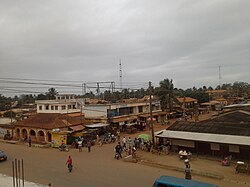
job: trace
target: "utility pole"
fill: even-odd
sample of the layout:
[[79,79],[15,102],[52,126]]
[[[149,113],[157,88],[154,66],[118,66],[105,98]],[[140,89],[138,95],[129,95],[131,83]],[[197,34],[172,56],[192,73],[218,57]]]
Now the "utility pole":
[[221,74],[221,66],[219,66],[219,85],[221,90],[221,77],[222,79]]
[[155,144],[154,129],[153,119],[152,110],[152,89],[151,82],[149,82],[149,90],[150,96],[149,94],[150,98],[149,97],[150,105],[150,120],[151,132],[153,147]]

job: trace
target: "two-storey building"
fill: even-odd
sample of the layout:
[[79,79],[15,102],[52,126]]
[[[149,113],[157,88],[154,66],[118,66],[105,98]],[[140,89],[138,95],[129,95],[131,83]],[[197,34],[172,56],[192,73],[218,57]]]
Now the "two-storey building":
[[[70,94],[65,94],[61,95],[57,95],[55,100],[38,100],[35,102],[37,106],[37,112],[36,114],[16,123],[15,122],[14,138],[22,140],[26,140],[30,136],[33,142],[51,142],[52,138],[51,137],[51,132],[54,130],[69,130],[77,126],[81,126],[81,129],[84,121],[82,110],[82,103],[83,103],[81,99],[76,99],[74,95]],[[76,128],[79,129],[80,127]]]

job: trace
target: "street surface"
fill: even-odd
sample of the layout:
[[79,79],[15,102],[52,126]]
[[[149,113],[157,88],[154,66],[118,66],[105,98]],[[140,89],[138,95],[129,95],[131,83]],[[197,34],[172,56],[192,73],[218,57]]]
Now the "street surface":
[[[89,187],[96,187],[100,186],[115,187],[119,186],[122,187],[151,187],[155,179],[162,175],[170,175],[178,177],[184,177],[184,173],[142,165],[137,163],[130,163],[114,159],[114,148],[115,144],[106,144],[101,147],[97,146],[92,147],[90,154],[85,147],[81,153],[76,149],[72,149],[68,152],[61,152],[57,149],[51,148],[43,148],[29,147],[26,145],[18,145],[14,144],[0,143],[0,149],[5,151],[8,155],[8,161],[0,163],[0,173],[12,175],[11,163],[15,158],[24,160],[25,172],[25,178],[26,180],[45,185],[51,183],[53,187],[80,187],[84,186]],[[204,181],[216,184],[219,186],[231,187],[243,187],[250,186],[249,176],[242,174],[237,175],[233,172],[229,171],[236,180],[230,180],[230,176],[227,176],[224,180],[220,180],[197,176],[193,176],[194,180]],[[157,161],[159,158],[159,162],[174,163],[184,167],[183,163],[178,160],[175,156],[167,155],[162,156],[140,151],[138,154],[143,157]],[[72,173],[68,173],[65,163],[67,159],[68,155],[72,155],[74,168]],[[190,164],[193,166],[202,167],[202,161],[197,160]],[[206,161],[207,166],[204,170],[209,167],[209,161]],[[220,167],[222,172],[225,170],[221,165]],[[216,167],[216,172],[220,172]],[[238,177],[240,177],[238,181],[237,180]]]

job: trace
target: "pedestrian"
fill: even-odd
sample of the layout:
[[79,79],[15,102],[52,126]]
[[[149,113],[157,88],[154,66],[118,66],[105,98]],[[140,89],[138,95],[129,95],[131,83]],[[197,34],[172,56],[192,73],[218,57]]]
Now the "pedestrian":
[[100,139],[98,133],[96,136],[96,142],[99,142]]
[[78,146],[79,152],[82,152],[82,141],[78,141]]
[[68,166],[69,171],[70,173],[73,167],[73,162],[71,156],[69,156],[66,162],[67,167]]
[[89,141],[87,142],[88,152],[92,151],[91,150],[91,142]]
[[99,147],[102,147],[103,143],[103,140],[101,139],[99,139]]
[[127,141],[125,137],[124,136],[122,140],[123,146],[123,148],[126,148],[126,143]]
[[29,147],[31,147],[31,137],[29,135],[28,140]]
[[192,179],[191,175],[191,171],[190,167],[186,167],[185,172],[185,179],[190,180]]
[[130,136],[127,141],[129,147],[133,147],[132,146],[133,141]]
[[191,180],[192,179],[191,174],[190,164],[188,159],[186,159],[184,160],[185,168],[185,179]]
[[117,134],[117,139],[119,143],[120,140],[120,131],[118,129]]

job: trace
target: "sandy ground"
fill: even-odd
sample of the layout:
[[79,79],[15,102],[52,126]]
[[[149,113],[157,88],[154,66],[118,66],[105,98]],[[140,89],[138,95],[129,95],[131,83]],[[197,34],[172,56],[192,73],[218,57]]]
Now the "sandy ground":
[[[0,173],[12,176],[11,164],[14,159],[24,159],[25,175],[25,180],[46,185],[50,183],[52,187],[80,187],[84,186],[89,187],[95,187],[99,186],[110,187],[129,187],[151,187],[155,179],[162,175],[169,175],[183,178],[185,173],[155,167],[151,167],[136,163],[129,163],[114,159],[114,148],[115,144],[106,144],[101,147],[97,146],[92,147],[91,153],[88,153],[86,148],[81,152],[75,149],[72,149],[68,152],[61,152],[57,149],[51,148],[43,148],[29,147],[26,145],[18,145],[14,144],[0,143],[0,150],[4,150],[8,156],[8,160],[0,163]],[[213,179],[207,177],[193,176],[194,180],[202,181],[216,184],[220,187],[245,187],[250,186],[250,177],[245,174],[235,174],[233,167],[222,167],[218,161],[214,161],[198,158],[191,159],[191,167],[194,169],[212,172],[224,175],[225,179],[221,180]],[[185,168],[182,160],[181,162],[176,155],[158,155],[142,151],[138,151],[138,155],[142,158],[156,162]],[[69,155],[71,155],[73,159],[73,173],[68,173],[65,163]],[[166,126],[155,126],[156,130],[164,128]],[[126,137],[130,136],[133,137],[136,135],[125,135]]]
[[[12,177],[0,174],[0,187],[13,187],[13,179]],[[31,182],[25,181],[24,182],[24,186],[26,187],[45,187],[44,185],[36,184]],[[20,183],[20,187],[22,187],[23,185],[22,181],[21,179],[19,184],[19,180],[18,182],[18,186]],[[17,184],[16,182],[15,184]]]

